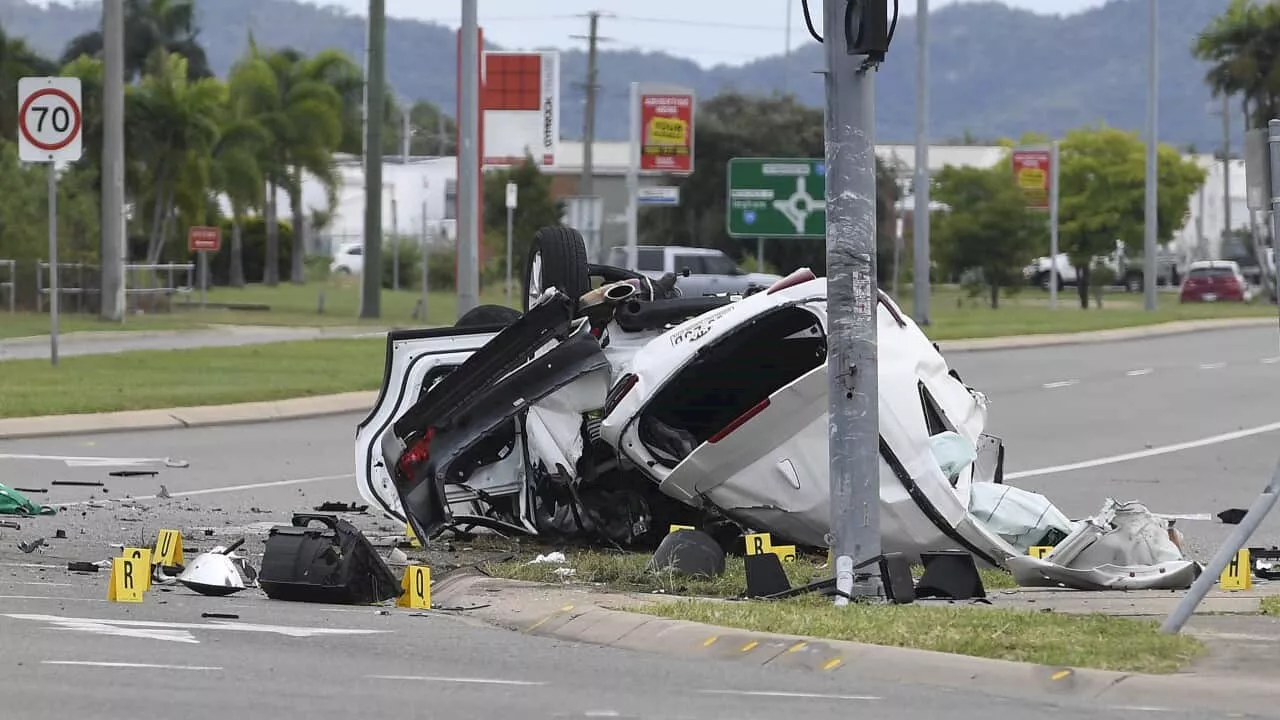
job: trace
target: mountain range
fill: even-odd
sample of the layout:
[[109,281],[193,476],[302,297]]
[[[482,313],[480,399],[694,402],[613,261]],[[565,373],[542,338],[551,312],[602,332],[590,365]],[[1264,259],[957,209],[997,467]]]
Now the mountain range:
[[[1071,128],[1097,123],[1141,131],[1145,124],[1147,85],[1148,3],[1144,0],[1112,0],[1100,8],[1069,16],[1040,15],[992,2],[954,3],[930,14],[931,133],[932,142],[985,141],[1037,132],[1058,136]],[[628,83],[650,81],[692,86],[700,98],[728,90],[754,94],[788,90],[808,105],[823,104],[822,47],[809,41],[787,57],[766,57],[744,65],[707,67],[660,52],[600,50],[597,134],[600,139],[625,139]],[[214,69],[222,75],[245,49],[250,31],[261,46],[294,48],[309,53],[335,46],[359,60],[363,53],[366,26],[362,16],[292,0],[198,0],[200,35]],[[1213,100],[1204,82],[1206,67],[1190,55],[1195,36],[1228,5],[1228,0],[1160,0],[1159,51],[1159,136],[1162,141],[1207,152],[1222,147],[1221,103]],[[391,18],[387,30],[387,77],[399,96],[436,103],[452,115],[455,105],[455,31],[437,23]],[[887,57],[876,75],[876,142],[911,143],[915,133],[916,24],[914,16],[901,17]],[[37,51],[57,57],[70,38],[100,23],[100,3],[34,5],[22,0],[0,0],[0,23],[10,35],[24,37]],[[561,51],[562,137],[581,138],[586,52],[578,49]],[[1233,144],[1238,148],[1243,122],[1238,105],[1232,109]]]

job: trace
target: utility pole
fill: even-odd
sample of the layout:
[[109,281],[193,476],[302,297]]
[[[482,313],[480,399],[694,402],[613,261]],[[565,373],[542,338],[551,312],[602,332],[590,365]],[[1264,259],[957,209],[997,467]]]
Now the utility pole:
[[[884,592],[878,561],[881,556],[879,454],[876,253],[876,192],[874,138],[874,53],[881,55],[887,48],[887,21],[880,3],[878,18],[873,2],[863,7],[862,17],[849,18],[846,14],[855,11],[853,0],[823,2],[826,101],[825,116],[828,299],[829,334],[828,341],[829,462],[831,505],[831,543],[835,567],[836,605],[846,605],[849,598],[879,598]],[[858,38],[847,36],[852,26],[858,28]]]
[[[594,148],[597,93],[599,89],[598,78],[598,42],[609,39],[598,36],[598,25],[601,15],[600,11],[590,11],[586,16],[589,20],[589,32],[588,36],[572,35],[573,39],[585,39],[588,43],[587,74],[586,81],[581,86],[585,92],[585,100],[582,169],[578,192],[580,196],[589,197],[593,195],[593,152]],[[598,230],[593,229],[587,239],[589,259],[595,260],[599,253],[599,246]]]
[[1229,93],[1223,93],[1222,119],[1223,131],[1223,199],[1224,227],[1220,242],[1225,242],[1231,231],[1231,208],[1230,154],[1231,148],[1230,123],[1230,97]]
[[104,58],[103,103],[104,127],[102,166],[101,215],[101,245],[100,318],[105,321],[118,322],[124,321],[126,301],[124,267],[127,258],[124,204],[124,0],[103,0],[103,38]]
[[786,7],[785,32],[785,42],[784,46],[785,58],[783,91],[784,95],[790,93],[790,86],[792,70],[792,54],[791,50],[792,22],[792,12],[793,4],[792,0],[787,0]]
[[458,115],[460,146],[458,150],[459,165],[457,189],[458,204],[457,233],[457,312],[458,318],[479,304],[479,180],[479,62],[480,56],[477,0],[462,0],[460,91],[460,105]]
[[917,59],[915,165],[913,231],[913,298],[914,320],[920,326],[929,326],[930,280],[930,176],[928,163],[929,149],[929,95],[928,0],[917,0]]
[[1157,310],[1157,214],[1158,172],[1157,155],[1158,142],[1157,133],[1158,107],[1158,21],[1157,0],[1149,0],[1149,25],[1148,62],[1149,66],[1147,128],[1144,257],[1144,309],[1151,312]]
[[381,261],[382,239],[382,131],[384,119],[386,79],[385,74],[385,0],[369,0],[368,23],[368,51],[366,90],[366,116],[364,158],[365,172],[365,202],[362,295],[360,318],[379,318],[382,283]]

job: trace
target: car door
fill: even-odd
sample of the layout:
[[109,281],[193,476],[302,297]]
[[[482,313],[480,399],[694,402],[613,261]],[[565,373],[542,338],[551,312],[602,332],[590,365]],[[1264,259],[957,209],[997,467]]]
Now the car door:
[[360,496],[374,508],[400,522],[406,521],[398,494],[386,466],[382,451],[383,439],[391,433],[393,423],[418,401],[424,392],[472,355],[477,350],[498,334],[500,328],[470,327],[388,332],[384,376],[378,397],[370,413],[357,427],[355,450],[355,475]]

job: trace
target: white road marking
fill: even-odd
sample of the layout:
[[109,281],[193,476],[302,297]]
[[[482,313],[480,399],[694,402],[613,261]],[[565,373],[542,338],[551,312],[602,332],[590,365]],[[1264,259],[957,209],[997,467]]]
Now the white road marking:
[[40,582],[29,581],[13,582],[12,584],[20,585],[41,586],[61,587],[72,587],[71,583]]
[[222,671],[223,667],[211,666],[195,666],[137,663],[113,662],[45,660],[40,664],[51,665],[84,666],[118,668],[164,669],[173,670],[204,671]]
[[465,684],[503,685],[514,686],[542,686],[548,683],[542,682],[479,678],[454,677],[420,676],[383,675],[369,675],[365,678],[401,681],[420,681]]
[[1059,381],[1055,382],[1045,383],[1041,386],[1045,389],[1053,389],[1072,386],[1080,382],[1076,378],[1071,380]]
[[1260,363],[1267,364],[1274,364],[1280,361],[1280,356],[1275,357],[1270,357],[1262,359]]
[[584,717],[605,717],[612,718],[621,716],[619,712],[610,710],[602,710],[600,711],[587,711],[584,713]]
[[184,468],[189,467],[189,462],[170,458],[123,458],[92,456],[74,456],[31,454],[18,454],[0,453],[0,459],[40,461],[55,461],[62,462],[70,467],[99,467],[155,465],[174,468]]
[[875,696],[842,695],[807,693],[789,692],[718,690],[701,690],[703,694],[734,695],[756,697],[769,697],[803,699],[849,700],[854,701],[877,701],[883,698]]
[[105,599],[93,598],[68,597],[33,596],[19,595],[0,595],[0,600],[44,600],[61,602],[68,601],[95,602],[109,602]]
[[1144,368],[1140,369],[1132,370],[1126,372],[1126,376],[1132,377],[1150,374],[1154,370],[1151,368]]
[[[168,493],[170,498],[201,496],[204,495],[235,492],[258,489],[350,479],[354,480],[354,474],[345,474],[320,476],[220,487]],[[54,507],[70,507],[100,503],[100,500],[50,504]],[[133,501],[153,500],[158,498],[155,494],[154,495],[133,496],[127,499]]]
[[225,621],[215,621],[207,623],[186,623],[85,618],[35,614],[6,614],[7,618],[50,623],[55,630],[77,631],[106,635],[199,644],[189,630],[215,630],[271,633],[298,638],[305,638],[321,636],[368,635],[389,632],[382,630],[350,629],[265,625]]
[[1211,370],[1218,369],[1222,368],[1226,366],[1226,362],[1215,362],[1213,363],[1203,363],[1198,366],[1202,370]]
[[1156,447],[1134,452],[1098,458],[1067,464],[1014,472],[1004,473],[1004,479],[1011,480],[1042,476],[1098,467],[1173,453],[1233,441],[1280,430],[1280,422],[1276,422],[1185,442]]

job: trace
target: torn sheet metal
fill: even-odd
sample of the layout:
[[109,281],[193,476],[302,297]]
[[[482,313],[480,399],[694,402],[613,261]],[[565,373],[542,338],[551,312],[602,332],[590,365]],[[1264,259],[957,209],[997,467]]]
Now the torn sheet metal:
[[1185,589],[1191,585],[1203,569],[1198,563],[1185,559],[1171,522],[1151,512],[1142,504],[1108,499],[1098,514],[1076,524],[1076,529],[1043,558],[1023,556],[1008,559],[1007,566],[1016,581],[1022,587],[1064,587],[1085,590]]
[[229,548],[220,546],[197,556],[185,568],[176,580],[188,588],[203,595],[214,596],[223,596],[233,594],[256,584],[257,573],[244,557],[234,553],[234,549],[244,542],[240,540]]

